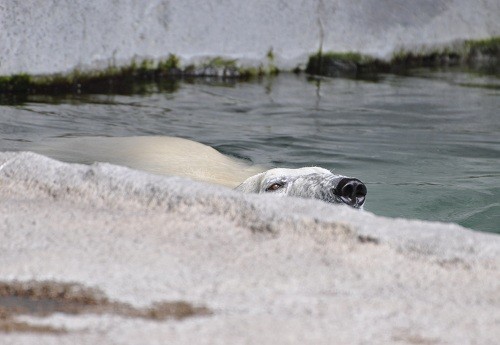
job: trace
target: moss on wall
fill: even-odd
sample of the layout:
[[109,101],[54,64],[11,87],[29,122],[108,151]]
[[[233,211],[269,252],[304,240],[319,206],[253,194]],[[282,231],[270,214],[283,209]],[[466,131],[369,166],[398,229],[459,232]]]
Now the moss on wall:
[[212,78],[231,81],[238,80],[246,80],[259,76],[276,74],[280,71],[270,62],[268,66],[250,67],[240,67],[237,60],[220,57],[214,57],[202,62],[198,65],[190,65],[182,68],[178,57],[171,53],[166,59],[156,62],[150,59],[146,59],[138,61],[134,59],[129,65],[119,67],[111,66],[103,70],[85,71],[75,70],[70,73],[36,76],[31,76],[27,74],[22,74],[0,77],[0,95],[58,94],[79,93],[139,93],[143,92],[141,83],[145,81],[160,83],[179,79]]
[[356,77],[363,73],[375,71],[380,71],[384,63],[369,56],[360,54],[355,52],[347,52],[343,53],[335,52],[329,52],[323,53],[319,52],[311,56],[310,55],[306,68],[306,73],[318,75],[333,76],[349,76]]
[[[241,67],[237,60],[220,57],[213,57],[197,65],[190,65],[182,68],[178,57],[171,53],[166,59],[156,62],[150,59],[134,60],[128,65],[119,67],[111,66],[103,70],[89,71],[75,70],[71,73],[40,76],[21,74],[0,77],[0,95],[58,94],[79,93],[145,93],[145,86],[140,82],[147,81],[161,83],[166,80],[206,77],[222,80],[246,80],[256,77],[276,74],[280,72],[275,62],[275,55],[271,47],[266,55],[267,61],[256,67]],[[494,73],[499,73],[500,51],[500,36],[483,40],[468,40],[461,43],[432,50],[412,51],[397,51],[389,62],[354,52],[319,52],[310,56],[305,71],[312,75],[341,76],[360,78],[370,77],[379,73],[399,73],[415,67],[449,66],[480,63],[492,66]],[[298,73],[301,69],[297,67],[293,71]]]
[[480,54],[484,57],[500,59],[500,37],[493,37],[493,38],[481,40],[468,40],[464,42],[465,47],[468,51],[469,56],[476,56]]
[[362,77],[376,73],[399,73],[412,68],[446,66],[468,66],[472,65],[481,68],[498,71],[500,62],[500,36],[488,39],[482,40],[468,40],[461,43],[436,49],[421,49],[421,51],[410,51],[402,50],[394,53],[390,61],[385,61],[372,57],[354,52],[329,52],[325,53],[319,52],[310,56],[305,72],[316,75],[333,76]]

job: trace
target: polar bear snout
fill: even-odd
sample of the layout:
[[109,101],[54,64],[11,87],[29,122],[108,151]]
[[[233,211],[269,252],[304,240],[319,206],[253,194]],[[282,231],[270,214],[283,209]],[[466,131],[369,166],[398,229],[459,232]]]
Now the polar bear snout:
[[317,167],[305,167],[296,169],[275,168],[250,177],[234,189],[247,193],[271,194],[296,197],[320,199],[326,202],[337,204],[344,204],[355,208],[362,209],[367,195],[367,187],[358,179],[334,174],[330,171],[326,169]]
[[355,178],[342,178],[338,183],[334,190],[334,194],[340,198],[344,203],[350,206],[357,208],[361,207],[364,204],[367,192],[367,189],[364,183],[359,180]]

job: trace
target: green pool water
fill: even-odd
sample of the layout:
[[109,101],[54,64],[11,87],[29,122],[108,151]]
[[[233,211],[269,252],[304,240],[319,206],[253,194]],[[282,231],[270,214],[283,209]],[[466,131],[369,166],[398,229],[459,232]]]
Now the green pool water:
[[250,160],[260,165],[286,167],[321,166],[342,174],[359,178],[367,184],[368,194],[365,209],[378,215],[410,218],[457,223],[476,230],[500,233],[500,79],[494,75],[482,75],[460,71],[437,71],[421,70],[405,76],[381,75],[371,80],[337,79],[311,79],[304,75],[284,74],[274,77],[244,83],[207,80],[147,83],[124,94],[105,94],[53,96],[30,96],[20,100],[4,102],[0,107],[0,150],[20,150],[45,138],[76,136],[114,136],[159,135],[184,137],[210,145],[226,154]]

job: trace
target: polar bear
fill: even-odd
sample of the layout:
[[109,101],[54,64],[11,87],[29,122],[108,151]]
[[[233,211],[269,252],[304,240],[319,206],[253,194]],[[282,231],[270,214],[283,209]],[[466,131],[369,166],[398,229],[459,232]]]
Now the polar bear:
[[366,186],[358,179],[334,174],[330,171],[326,169],[318,167],[303,167],[305,168],[291,169],[277,168],[271,169],[253,176],[247,179],[234,189],[248,193],[270,193],[291,196],[306,198],[316,198],[327,202],[345,204],[355,208],[362,208],[366,198],[367,190]]
[[227,156],[209,146],[190,140],[176,137],[158,136],[108,137],[95,137],[84,136],[80,137],[47,139],[28,146],[28,150],[65,162],[91,164],[95,162],[104,162],[123,166],[156,174],[186,177],[198,181],[207,182],[233,188],[249,177],[267,170],[263,167],[250,164],[245,161]]
[[355,208],[363,208],[367,191],[366,186],[358,179],[334,174],[327,169],[316,167],[308,167],[296,169],[287,169],[279,168],[269,169],[227,156],[209,146],[183,138],[160,136],[140,136],[136,137],[91,137],[57,138],[46,140],[29,147],[29,150],[63,161],[79,163],[107,162],[157,174],[186,177],[195,180],[226,186],[245,193],[269,193],[306,198],[316,198],[327,202],[345,204]]

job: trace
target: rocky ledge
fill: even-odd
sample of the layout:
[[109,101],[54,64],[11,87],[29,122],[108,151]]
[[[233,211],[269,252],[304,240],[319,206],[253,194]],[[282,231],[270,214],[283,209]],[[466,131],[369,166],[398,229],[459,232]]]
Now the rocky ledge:
[[61,163],[33,153],[0,153],[0,343],[5,344],[135,344],[139,343],[214,344],[246,343],[267,344],[459,344],[493,344],[500,339],[500,236],[474,232],[456,225],[379,217],[369,213],[312,200],[241,194],[225,188],[172,177],[161,177],[107,164],[83,165]]

